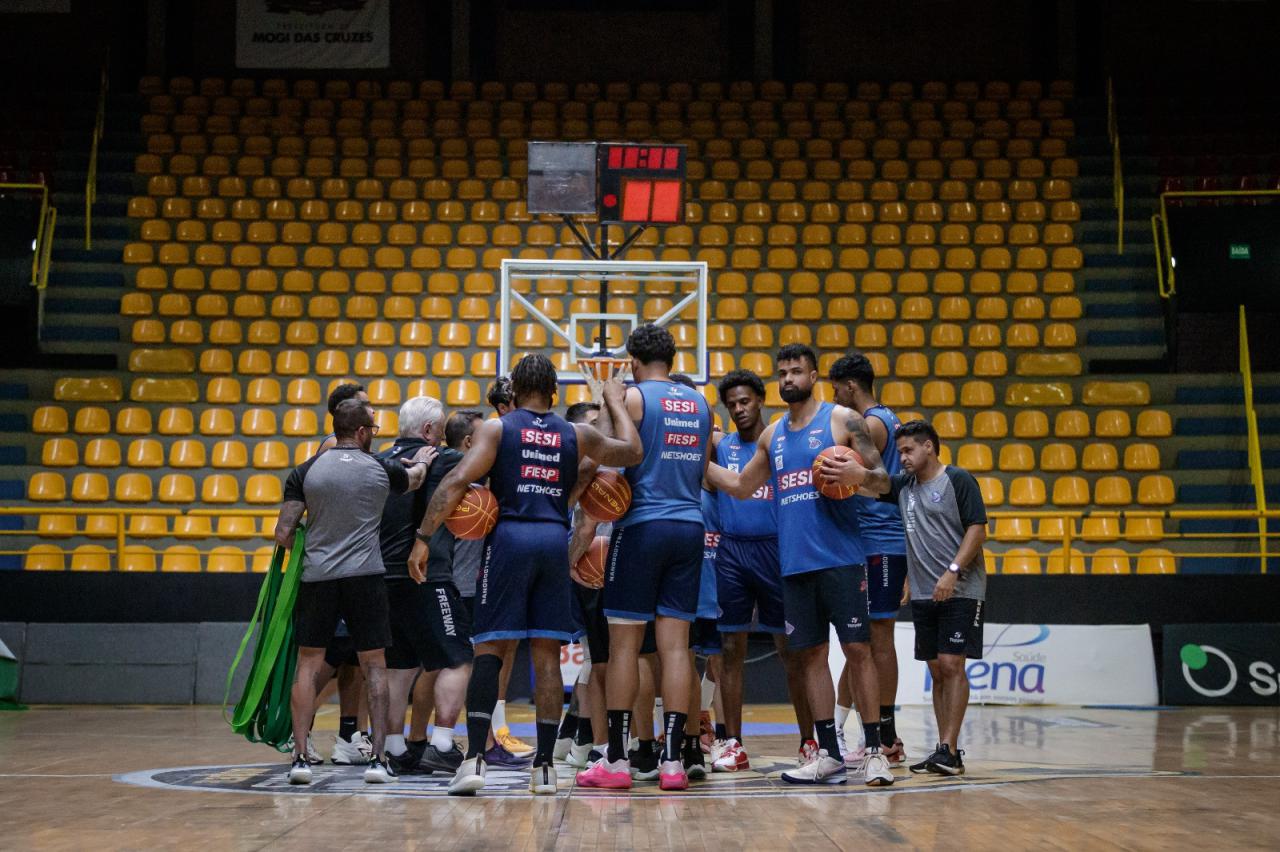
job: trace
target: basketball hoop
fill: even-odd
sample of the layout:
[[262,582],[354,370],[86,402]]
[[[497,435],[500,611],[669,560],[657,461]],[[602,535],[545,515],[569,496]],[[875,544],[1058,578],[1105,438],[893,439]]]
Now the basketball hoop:
[[580,367],[582,372],[596,381],[602,383],[626,371],[631,359],[608,356],[587,356],[577,358],[577,363]]

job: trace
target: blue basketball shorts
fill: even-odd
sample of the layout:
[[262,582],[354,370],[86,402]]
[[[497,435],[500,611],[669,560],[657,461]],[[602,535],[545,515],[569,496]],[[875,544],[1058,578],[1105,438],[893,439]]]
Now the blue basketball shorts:
[[565,527],[556,523],[501,520],[485,541],[482,563],[477,578],[472,643],[511,639],[541,638],[570,641],[574,634],[571,580],[568,573],[568,544]]
[[874,553],[867,555],[866,565],[870,611],[870,617],[874,620],[896,619],[899,613],[907,571],[907,560],[905,555]]
[[753,623],[762,631],[779,634],[785,632],[782,585],[777,538],[743,539],[722,535],[717,553],[717,589],[720,608],[719,631],[724,632],[743,632],[752,629]]
[[613,529],[605,580],[603,601],[605,617],[651,621],[658,615],[694,622],[697,613],[704,544],[704,526],[699,522],[656,520]]

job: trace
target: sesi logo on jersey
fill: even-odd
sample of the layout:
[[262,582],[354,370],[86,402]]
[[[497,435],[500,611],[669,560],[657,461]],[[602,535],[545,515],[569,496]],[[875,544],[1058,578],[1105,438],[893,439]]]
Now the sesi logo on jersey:
[[668,432],[664,434],[664,443],[669,446],[694,447],[700,445],[700,436],[696,434],[672,432]]
[[560,478],[560,473],[559,469],[535,465],[522,465],[520,469],[520,477],[523,479],[535,479],[550,482],[558,482]]
[[785,492],[812,485],[812,468],[803,468],[803,469],[791,471],[783,473],[778,476],[778,487],[780,491]]
[[664,412],[682,414],[697,414],[700,408],[695,400],[662,398],[661,401],[661,407]]
[[773,498],[773,489],[771,484],[765,484],[755,491],[749,499],[771,501]]
[[520,435],[521,443],[544,447],[552,447],[557,448],[561,447],[562,439],[562,435],[558,432],[546,432],[535,429],[526,428],[521,430]]

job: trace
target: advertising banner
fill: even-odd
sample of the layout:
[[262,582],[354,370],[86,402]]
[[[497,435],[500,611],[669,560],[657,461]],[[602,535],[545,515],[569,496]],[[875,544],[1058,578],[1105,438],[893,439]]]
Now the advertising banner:
[[1164,628],[1163,659],[1164,703],[1178,705],[1280,705],[1280,624],[1170,624]]
[[[1158,702],[1154,654],[1148,625],[1012,625],[987,623],[984,629],[984,658],[966,661],[972,704],[1034,705],[1038,704],[1150,706]],[[900,622],[894,630],[899,669],[898,703],[905,705],[932,703],[932,679],[926,664],[914,659],[914,625]],[[844,658],[833,633],[829,657],[833,675],[838,677]]]
[[236,35],[236,65],[240,68],[273,68],[286,69],[309,68],[386,68],[389,64],[390,0],[237,0]]

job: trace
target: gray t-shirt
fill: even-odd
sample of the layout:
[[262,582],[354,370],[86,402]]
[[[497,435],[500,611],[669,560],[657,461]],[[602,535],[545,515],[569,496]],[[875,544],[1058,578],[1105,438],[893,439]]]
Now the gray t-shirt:
[[[967,470],[945,465],[943,470],[932,480],[920,484],[911,473],[891,476],[891,490],[878,499],[883,502],[897,503],[904,524],[911,596],[914,601],[931,599],[934,587],[955,557],[968,526],[987,523],[985,507],[977,482]],[[968,566],[963,565],[954,592],[955,597],[985,600],[986,575],[983,555],[979,552]]]
[[399,460],[384,460],[356,448],[333,448],[303,463],[290,474],[284,489],[284,501],[301,501],[306,505],[307,523],[302,582],[324,581],[356,576],[384,573],[379,536],[380,521],[387,495],[406,492],[409,483],[407,471]]
[[453,582],[462,597],[467,598],[474,596],[478,571],[481,563],[485,539],[471,540],[453,539],[452,550],[452,574]]

